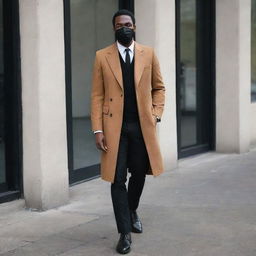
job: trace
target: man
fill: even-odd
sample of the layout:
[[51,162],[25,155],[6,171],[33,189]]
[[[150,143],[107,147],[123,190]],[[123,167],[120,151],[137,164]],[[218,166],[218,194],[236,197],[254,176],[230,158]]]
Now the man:
[[[156,132],[156,124],[160,122],[164,107],[165,95],[165,88],[163,83],[157,58],[152,48],[134,42],[135,19],[132,13],[127,10],[120,10],[114,14],[112,22],[116,38],[116,42],[108,47],[96,52],[93,74],[93,82],[91,96],[91,118],[97,149],[102,150],[101,159],[101,179],[111,182],[111,193],[114,211],[118,232],[120,236],[116,249],[121,254],[128,253],[131,249],[131,232],[142,233],[142,224],[136,212],[143,189],[146,174],[152,174],[156,176],[162,173],[164,168]],[[126,186],[127,168],[131,174],[128,185],[128,192]]]

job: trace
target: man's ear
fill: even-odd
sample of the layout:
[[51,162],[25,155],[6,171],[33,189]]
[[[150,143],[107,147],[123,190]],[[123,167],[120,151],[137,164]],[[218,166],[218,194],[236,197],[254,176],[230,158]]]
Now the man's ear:
[[134,23],[133,28],[134,26],[134,31],[136,31],[136,25]]

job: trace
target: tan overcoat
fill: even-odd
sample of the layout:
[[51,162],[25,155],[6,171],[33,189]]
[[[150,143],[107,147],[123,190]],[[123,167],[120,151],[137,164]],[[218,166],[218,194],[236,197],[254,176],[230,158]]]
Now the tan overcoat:
[[[101,153],[101,179],[111,182],[114,182],[116,164],[122,123],[124,102],[124,93],[120,60],[116,43],[96,52],[93,74],[91,97],[91,116],[92,130],[103,130],[108,150]],[[165,88],[163,83],[158,60],[152,48],[135,42],[134,55],[134,74],[136,94],[139,116],[142,132],[149,158],[150,164],[150,168],[147,174],[152,174],[156,176],[162,173],[164,168],[156,131],[156,120],[154,115],[161,117],[163,112],[165,99]]]

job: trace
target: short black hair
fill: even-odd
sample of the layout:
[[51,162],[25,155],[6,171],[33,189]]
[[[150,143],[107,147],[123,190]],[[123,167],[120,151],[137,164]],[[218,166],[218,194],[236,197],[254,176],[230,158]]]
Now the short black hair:
[[132,12],[128,10],[124,9],[120,9],[122,10],[118,10],[113,16],[112,20],[113,28],[115,25],[115,18],[122,15],[126,15],[131,17],[133,24],[135,24],[135,18]]

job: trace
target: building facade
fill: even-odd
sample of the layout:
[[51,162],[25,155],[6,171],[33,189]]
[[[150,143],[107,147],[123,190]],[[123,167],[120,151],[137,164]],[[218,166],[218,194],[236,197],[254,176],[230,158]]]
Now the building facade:
[[125,8],[134,12],[136,19],[136,41],[154,47],[160,62],[161,69],[166,88],[166,104],[162,121],[157,128],[166,171],[170,171],[177,166],[180,158],[210,151],[229,153],[246,153],[256,144],[256,0],[139,0],[4,0],[0,0],[0,203],[17,198],[24,198],[27,207],[40,210],[45,210],[68,203],[69,197],[69,186],[86,181],[99,176],[100,152],[96,149],[90,123],[90,97],[92,68],[96,50],[100,49],[114,42],[114,35],[111,21],[113,13],[119,9]]

